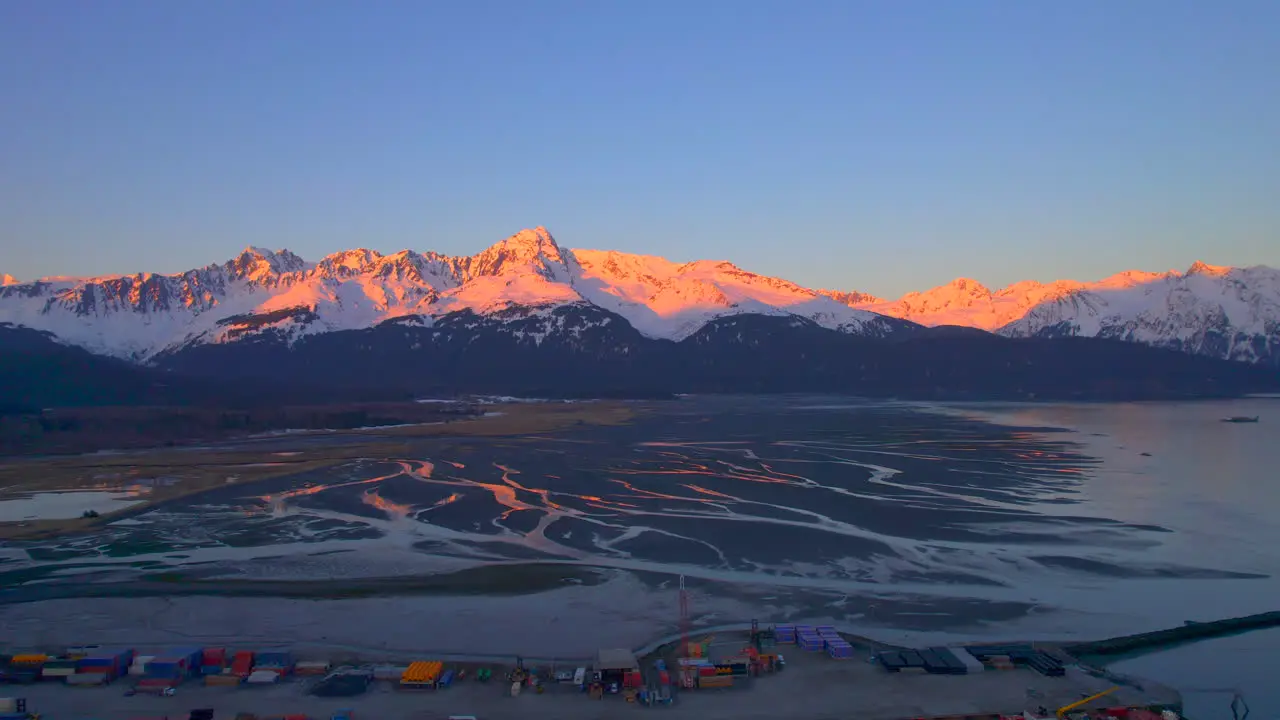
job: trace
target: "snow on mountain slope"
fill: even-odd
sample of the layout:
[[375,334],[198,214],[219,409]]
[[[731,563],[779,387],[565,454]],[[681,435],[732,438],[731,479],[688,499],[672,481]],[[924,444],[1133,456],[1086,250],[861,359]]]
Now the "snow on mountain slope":
[[950,283],[921,292],[911,292],[894,301],[883,300],[855,292],[842,294],[841,301],[854,307],[928,326],[955,325],[994,331],[1022,317],[1034,307],[1082,289],[1109,289],[1129,287],[1166,277],[1167,273],[1151,273],[1127,270],[1095,283],[1061,280],[1049,283],[1022,281],[994,292],[977,281],[966,278],[958,278]]
[[786,281],[748,273],[728,263],[700,261],[681,265],[659,258],[611,252],[562,250],[545,227],[522,231],[469,258],[405,250],[388,256],[365,248],[340,251],[311,264],[288,251],[250,247],[228,262],[174,275],[140,274],[93,278],[50,278],[0,287],[0,321],[51,332],[62,341],[102,353],[142,361],[190,344],[233,342],[262,336],[289,342],[307,334],[370,327],[395,318],[414,317],[421,323],[466,309],[487,316],[514,307],[553,307],[586,302],[620,315],[649,337],[682,339],[716,317],[744,313],[799,315],[832,329],[881,336],[904,324],[853,308]]
[[[719,318],[744,314],[800,318],[826,328],[869,337],[883,337],[918,325],[963,325],[1015,336],[1083,335],[1123,339],[1217,357],[1280,364],[1280,277],[1275,269],[1218,267],[1196,262],[1186,273],[1126,271],[1097,282],[1019,282],[995,292],[968,278],[889,301],[863,294],[811,290],[785,280],[747,272],[727,262],[705,260],[680,264],[658,257],[599,250],[568,250],[560,247],[545,228],[525,229],[471,257],[405,250],[389,255],[363,248],[340,251],[311,264],[289,251],[250,247],[227,262],[172,275],[147,273],[91,278],[52,277],[20,283],[5,275],[0,286],[0,322],[51,332],[59,341],[118,357],[145,361],[193,345],[259,340],[291,342],[310,334],[369,328],[394,319],[423,327],[465,311],[497,323],[530,323],[529,311],[589,306],[621,316],[645,337],[683,340]],[[590,311],[560,313],[545,332],[573,335],[565,323],[582,321]],[[544,333],[526,328],[523,332],[543,343]]]
[[964,277],[927,291],[909,293],[894,301],[882,300],[859,293],[823,293],[854,307],[928,326],[955,325],[979,328],[1012,337],[1095,336],[1130,341],[1209,356],[1280,365],[1280,271],[1266,267],[1232,268],[1196,262],[1184,273],[1127,270],[1096,282],[1061,280],[1049,283],[1023,281],[995,291]]
[[10,285],[19,284],[19,282],[13,275],[7,274],[0,274],[0,287]]
[[1010,336],[1093,336],[1120,339],[1210,356],[1280,365],[1280,271],[1267,267],[1228,268],[1197,262],[1185,273],[1174,272],[1153,276],[1138,276],[1133,283],[1099,283],[1039,304],[1027,313],[998,331]]
[[659,257],[627,254],[614,251],[580,250],[572,251],[582,270],[575,286],[585,299],[624,317],[641,332],[652,337],[684,338],[695,332],[712,319],[733,314],[795,315],[811,319],[825,327],[859,333],[883,334],[888,329],[876,327],[885,322],[872,313],[849,307],[818,293],[785,280],[754,274],[723,261],[700,261],[678,264]]

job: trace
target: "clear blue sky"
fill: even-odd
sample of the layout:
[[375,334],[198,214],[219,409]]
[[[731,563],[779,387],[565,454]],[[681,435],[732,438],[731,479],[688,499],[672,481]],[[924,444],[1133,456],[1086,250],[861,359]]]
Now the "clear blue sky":
[[895,295],[967,275],[994,286],[1020,279],[1097,278],[1125,268],[1183,268],[1192,262],[1280,264],[1280,0],[1079,0],[1074,2],[917,0],[756,2],[748,0],[456,0],[223,0],[219,2],[13,0],[0,4],[0,271],[19,276],[180,270],[226,259],[248,244],[287,247],[310,259],[353,246],[472,253],[524,227],[546,224],[564,245],[661,254],[677,260],[714,257],[811,285]]

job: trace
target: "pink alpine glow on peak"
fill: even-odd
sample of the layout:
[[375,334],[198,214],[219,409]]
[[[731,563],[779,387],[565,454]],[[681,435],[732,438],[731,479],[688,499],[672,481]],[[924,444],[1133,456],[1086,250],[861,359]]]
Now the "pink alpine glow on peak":
[[1201,261],[1195,261],[1186,272],[1185,275],[1204,275],[1218,277],[1226,276],[1232,269],[1231,267],[1210,265]]
[[370,327],[389,320],[413,316],[425,325],[445,314],[465,309],[487,315],[514,306],[547,307],[578,303],[594,304],[624,317],[639,331],[652,337],[682,339],[716,317],[744,313],[797,315],[830,328],[857,333],[865,324],[890,322],[871,313],[849,307],[790,282],[747,272],[723,260],[677,264],[661,258],[600,251],[572,251],[562,248],[545,227],[520,231],[470,257],[404,250],[390,255],[364,248],[339,251],[311,264],[289,251],[250,247],[225,263],[171,275],[142,274],[94,278],[66,278],[0,287],[0,321],[49,331],[65,341],[111,355],[141,360],[190,344],[228,342],[268,330],[290,340],[309,334]]
[[19,284],[19,281],[13,276],[9,274],[5,273],[6,274],[0,274],[0,286],[4,286],[13,285]]
[[1013,335],[1101,335],[1246,359],[1260,357],[1258,348],[1280,347],[1280,273],[1268,267],[1228,268],[1197,262],[1184,273],[1128,270],[1097,281],[1018,282],[995,291],[968,277],[891,301],[856,292],[816,291],[783,279],[750,272],[724,260],[677,262],[651,255],[561,247],[545,227],[522,230],[469,257],[406,249],[387,255],[368,248],[342,249],[311,264],[289,251],[249,247],[229,261],[170,275],[142,273],[91,278],[49,277],[31,283],[0,277],[0,321],[50,332],[63,341],[117,357],[144,360],[194,344],[233,342],[264,332],[288,343],[310,334],[370,328],[392,319],[424,327],[457,310],[492,315],[519,305],[539,314],[565,305],[592,305],[620,316],[646,337],[682,340],[716,319],[745,313],[782,316],[840,331],[878,337],[911,328],[895,319],[931,326],[962,325]]

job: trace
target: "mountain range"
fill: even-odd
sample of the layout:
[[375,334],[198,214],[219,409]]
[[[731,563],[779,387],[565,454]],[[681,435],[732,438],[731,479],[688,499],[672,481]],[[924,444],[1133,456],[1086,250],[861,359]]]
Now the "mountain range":
[[[406,250],[388,255],[367,249],[345,250],[311,263],[289,251],[250,247],[226,262],[171,275],[146,273],[88,278],[50,277],[24,283],[5,275],[0,286],[0,327],[39,331],[48,342],[168,372],[351,385],[339,375],[356,371],[403,388],[545,389],[555,391],[633,387],[654,390],[834,390],[921,395],[1084,396],[1098,390],[1080,377],[1065,385],[1050,370],[1069,356],[1079,366],[1094,367],[1090,352],[1156,368],[1176,366],[1189,394],[1226,392],[1229,377],[1267,378],[1280,363],[1280,273],[1268,267],[1226,268],[1197,263],[1185,272],[1124,272],[1098,282],[1021,282],[993,292],[968,278],[892,301],[853,291],[814,290],[719,261],[672,262],[655,256],[562,248],[545,228],[522,231],[470,257]],[[946,348],[976,367],[1040,362],[1045,381],[1022,380],[999,392],[1000,376],[954,375],[944,356],[917,366],[923,380],[904,376],[926,344],[932,353]],[[1113,394],[1127,377],[1101,367]],[[1181,394],[1170,382],[1154,377],[1159,393]]]

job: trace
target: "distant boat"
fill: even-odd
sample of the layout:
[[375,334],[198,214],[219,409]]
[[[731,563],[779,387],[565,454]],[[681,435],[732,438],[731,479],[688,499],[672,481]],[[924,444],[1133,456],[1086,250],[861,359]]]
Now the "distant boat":
[[1233,417],[1222,418],[1222,422],[1235,423],[1255,423],[1259,422],[1259,416],[1231,416]]

